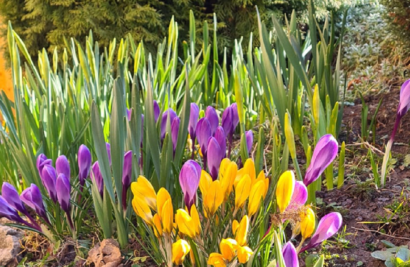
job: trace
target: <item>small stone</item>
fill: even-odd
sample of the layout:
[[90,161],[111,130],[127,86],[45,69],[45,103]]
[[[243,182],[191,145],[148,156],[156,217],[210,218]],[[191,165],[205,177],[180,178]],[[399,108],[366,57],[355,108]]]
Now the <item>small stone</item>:
[[105,239],[100,243],[99,243],[92,248],[89,252],[87,262],[90,263],[94,263],[96,267],[115,267],[119,266],[122,260],[121,253],[118,242],[113,239]]
[[[11,267],[17,266],[19,261],[18,260],[18,255],[21,250],[21,240],[23,236],[22,232],[10,227],[0,224],[0,266]],[[3,219],[0,223],[7,223]]]

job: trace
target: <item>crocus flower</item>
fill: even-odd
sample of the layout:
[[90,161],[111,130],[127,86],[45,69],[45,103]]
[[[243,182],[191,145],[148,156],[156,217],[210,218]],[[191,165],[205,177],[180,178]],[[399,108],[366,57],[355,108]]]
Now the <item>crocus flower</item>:
[[223,158],[224,154],[216,138],[212,137],[209,140],[207,150],[207,163],[210,174],[212,177],[214,181],[218,178],[219,170],[220,165]]
[[123,168],[122,179],[122,186],[123,184],[122,191],[122,202],[123,210],[127,210],[127,193],[129,188],[131,184],[132,174],[132,164],[133,156],[132,151],[129,151],[125,153],[124,158]]
[[281,213],[283,213],[289,205],[292,197],[295,185],[295,180],[294,173],[291,171],[285,171],[280,177],[277,184],[276,192],[276,196],[277,204]]
[[308,192],[306,186],[300,181],[295,181],[294,188],[290,203],[288,207],[286,209],[287,211],[292,210],[297,210],[304,205],[305,205],[306,202],[308,197]]
[[310,237],[313,233],[315,229],[315,215],[312,209],[310,208],[307,209],[307,210],[301,213],[300,218],[301,216],[300,226],[300,230],[303,240],[304,240]]
[[100,169],[98,161],[97,161],[93,164],[92,168],[91,177],[92,180],[96,185],[101,196],[102,198],[103,194],[104,188],[104,183],[102,175]]
[[71,186],[69,180],[65,174],[64,173],[60,173],[57,178],[56,185],[58,201],[62,209],[63,210],[67,213],[69,213],[71,207],[70,202]]
[[226,137],[225,132],[223,128],[224,127],[218,126],[215,132],[214,136],[218,143],[221,149],[221,151],[223,155],[222,157],[225,158],[226,154]]
[[55,203],[57,202],[57,194],[55,186],[56,178],[57,180],[57,175],[55,169],[50,165],[46,165],[43,167],[42,174],[42,181],[44,186],[45,186],[48,193],[52,201]]
[[303,183],[307,186],[319,178],[329,164],[334,160],[337,155],[338,151],[338,144],[335,138],[330,134],[326,134],[320,138],[314,150],[312,158],[309,166],[306,172]]
[[401,118],[405,115],[410,108],[410,79],[408,80],[402,84],[400,92],[400,101],[398,107],[395,124],[389,140],[386,146],[386,148],[384,156],[382,165],[381,178],[381,184],[383,187],[386,179],[386,172],[391,149],[394,141],[395,135],[399,127]]
[[167,234],[170,235],[173,229],[173,223],[174,221],[172,200],[170,195],[168,191],[164,188],[162,188],[158,191],[157,198],[157,211],[161,219],[162,227],[162,231]]
[[199,114],[199,108],[196,103],[191,103],[190,108],[190,115],[188,127],[188,131],[190,136],[193,143],[195,143],[196,135],[196,127],[198,122]]
[[266,185],[264,180],[260,180],[252,186],[250,193],[248,205],[248,216],[251,216],[255,214],[260,206],[261,202],[264,198],[264,196],[266,189],[265,187]]
[[195,205],[192,205],[191,209],[190,210],[190,214],[188,214],[188,212],[183,209],[178,209],[176,214],[175,217],[175,221],[177,225],[180,232],[190,237],[191,238],[193,238],[200,235],[201,231],[201,226],[198,212]]
[[168,110],[163,113],[161,121],[161,139],[163,139],[165,137],[166,129],[168,118],[169,115],[170,126],[171,126],[173,121],[177,116],[177,115],[174,110],[173,111],[170,107]]
[[106,147],[109,163],[111,167],[112,162],[111,157],[111,148],[109,143],[106,143]]
[[286,267],[299,267],[298,255],[296,250],[293,244],[290,241],[286,243],[282,250],[282,253],[284,261]]
[[40,231],[42,230],[38,227],[40,226],[33,225],[24,220],[19,216],[17,211],[11,207],[7,201],[1,196],[0,197],[0,218],[3,217],[16,222],[24,224],[30,227],[38,230]]
[[228,149],[228,157],[230,157],[230,154],[232,146],[233,134],[239,122],[239,119],[236,102],[230,106],[225,109],[222,116],[222,126],[228,139],[229,144]]
[[[205,216],[206,217],[208,218],[214,215],[221,204],[223,203],[224,197],[219,179],[214,181],[210,180],[209,183],[209,187],[201,191],[203,196],[203,205]],[[208,178],[210,177],[205,175],[200,178],[202,179],[202,177],[205,179],[210,179]]]
[[81,187],[81,191],[82,189],[86,179],[89,175],[90,170],[92,161],[91,154],[88,148],[88,147],[83,144],[79,147],[79,148],[77,156],[78,160],[79,172],[79,179]]
[[235,227],[235,239],[237,242],[237,257],[239,262],[242,263],[246,263],[249,259],[250,257],[253,253],[251,249],[247,246],[247,238],[249,226],[249,220],[248,216],[245,215],[237,227]]
[[204,162],[204,166],[206,166],[205,162],[207,157],[206,158],[208,142],[209,139],[212,135],[211,126],[209,120],[206,118],[201,118],[198,122],[196,127],[196,131],[197,135],[196,135],[201,151],[203,155]]
[[45,165],[52,165],[52,160],[47,158],[44,154],[41,154],[37,157],[36,166],[37,167],[40,177],[42,176],[42,170]]
[[157,203],[156,205],[157,199],[156,193],[152,185],[145,177],[141,176],[139,176],[136,182],[132,182],[131,185],[131,190],[135,199],[135,197],[140,198],[145,202],[147,203],[148,207],[154,210],[156,209]]
[[239,181],[235,186],[235,210],[237,210],[243,207],[246,201],[250,194],[250,192],[252,181],[249,175],[247,174],[246,174],[241,177]]
[[302,252],[309,249],[317,246],[338,232],[342,225],[342,217],[340,213],[336,212],[333,212],[326,215],[320,220],[317,228],[315,233],[312,237],[309,242],[306,246],[302,248],[300,252]]
[[154,117],[155,121],[157,121],[160,114],[160,109],[158,104],[156,100],[153,101]]
[[253,134],[252,130],[248,130],[250,131],[246,131],[245,135],[246,141],[247,146],[248,154],[250,154],[252,150],[253,140]]
[[182,167],[179,177],[179,182],[182,190],[184,194],[184,198],[185,204],[189,211],[194,203],[196,198],[196,194],[199,184],[201,177],[201,167],[197,162],[192,160],[187,160]]
[[56,168],[57,174],[61,174],[62,172],[69,180],[70,178],[70,166],[68,161],[65,155],[61,155],[57,158],[56,163]]
[[174,153],[175,151],[178,139],[179,127],[180,123],[180,119],[177,117],[176,116],[172,122],[171,127],[171,136],[173,147]]
[[44,206],[42,197],[41,193],[39,189],[35,184],[31,184],[31,186],[27,188],[21,193],[20,198],[24,203],[32,209],[49,224],[50,224],[49,220],[46,214],[46,211]]
[[206,109],[205,114],[205,118],[207,118],[209,120],[211,128],[211,135],[214,135],[215,131],[219,124],[219,117],[216,112],[216,111],[212,106],[208,106]]
[[177,265],[181,265],[183,262],[186,256],[190,252],[191,248],[188,243],[188,242],[182,239],[180,239],[175,242],[175,243],[172,244],[172,262]]

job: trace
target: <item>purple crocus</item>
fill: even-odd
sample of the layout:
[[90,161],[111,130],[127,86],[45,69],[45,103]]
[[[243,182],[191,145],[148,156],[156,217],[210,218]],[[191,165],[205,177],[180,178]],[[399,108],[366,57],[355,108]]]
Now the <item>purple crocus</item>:
[[173,111],[170,107],[168,110],[163,113],[161,121],[161,138],[162,140],[165,136],[167,123],[168,117],[169,115],[169,120],[171,125],[173,121],[177,116],[177,115],[174,110]]
[[180,119],[177,117],[176,116],[172,122],[171,127],[171,136],[173,147],[173,151],[175,152],[176,147],[178,139],[179,127],[180,123]]
[[92,167],[91,176],[92,181],[94,182],[102,198],[103,195],[104,185],[104,183],[103,178],[101,173],[98,161],[96,161],[93,165]]
[[248,153],[250,156],[251,150],[252,152],[253,140],[253,134],[252,130],[248,130],[250,131],[246,131],[245,134],[246,141]]
[[218,126],[215,132],[214,136],[218,143],[221,149],[222,157],[224,158],[226,155],[226,137],[225,132],[223,127],[219,126]]
[[384,186],[386,178],[386,172],[391,149],[394,141],[395,135],[400,125],[400,121],[401,119],[407,112],[410,108],[410,79],[408,80],[402,84],[400,92],[400,100],[397,111],[395,124],[389,140],[386,146],[386,148],[384,156],[382,165],[381,178],[381,186]]
[[330,134],[326,134],[320,138],[314,150],[312,158],[309,166],[306,172],[303,183],[307,186],[319,178],[329,164],[331,164],[337,155],[338,151],[338,144],[335,138]]
[[24,220],[19,216],[17,211],[13,208],[11,206],[3,197],[4,196],[0,196],[0,218],[3,217],[4,217],[12,221],[13,221],[24,224],[30,227],[38,230],[41,231],[41,228],[37,225],[33,225]]
[[197,135],[196,136],[203,156],[204,162],[204,166],[206,166],[205,162],[206,162],[207,147],[209,138],[212,136],[211,127],[208,119],[206,118],[201,118],[198,122],[196,127],[196,131]]
[[191,103],[190,106],[190,116],[188,126],[188,131],[193,143],[195,143],[196,135],[196,127],[198,122],[199,114],[199,108],[196,103]]
[[298,256],[297,252],[293,244],[290,241],[286,243],[282,250],[282,253],[284,261],[286,267],[299,267],[299,263]]
[[129,188],[131,184],[132,176],[132,165],[133,155],[132,151],[129,151],[125,153],[124,158],[122,181],[123,188],[122,189],[122,200],[123,210],[125,211],[127,208],[127,193]]
[[79,148],[77,156],[78,160],[79,171],[79,175],[78,173],[81,188],[81,192],[83,187],[85,183],[86,178],[89,176],[92,160],[90,151],[87,146],[86,147],[83,143]]
[[67,213],[69,213],[71,207],[70,202],[71,187],[70,182],[68,178],[64,173],[60,173],[57,178],[56,185],[58,201],[63,211]]
[[300,252],[302,252],[309,249],[317,246],[338,232],[342,225],[342,217],[340,213],[336,212],[333,212],[326,215],[320,220],[317,228],[314,235],[311,238],[309,242],[306,246],[302,248]]
[[57,174],[61,174],[62,172],[69,180],[70,178],[70,166],[68,161],[65,155],[61,155],[57,158],[56,163],[56,168]]
[[239,122],[239,119],[237,111],[237,107],[236,103],[235,103],[230,106],[227,107],[224,111],[222,117],[222,126],[227,136],[232,136]]
[[52,160],[47,158],[44,154],[41,154],[37,157],[36,166],[37,167],[40,177],[42,176],[42,170],[45,165],[52,165]]
[[51,200],[55,203],[57,202],[57,194],[55,185],[57,177],[56,170],[50,165],[45,165],[42,170],[42,181],[44,186],[45,186]]
[[215,137],[211,137],[209,140],[207,150],[207,164],[209,172],[213,180],[217,180],[219,171],[220,164],[223,158],[223,152]]
[[212,106],[208,106],[206,109],[205,114],[205,118],[207,118],[209,120],[211,128],[211,135],[214,135],[215,131],[219,124],[219,117],[216,111]]
[[111,148],[109,143],[106,143],[106,151],[107,149],[108,158],[110,166],[112,165],[111,154]]
[[31,186],[27,188],[21,193],[20,198],[24,203],[32,209],[42,218],[49,224],[50,224],[49,220],[47,216],[42,197],[41,193],[39,189],[35,184],[31,184]]
[[186,206],[189,212],[191,210],[191,206],[195,203],[196,195],[197,190],[199,185],[201,174],[201,167],[196,161],[192,160],[188,160],[183,165],[179,176],[179,180],[181,188],[184,194],[184,201]]
[[288,211],[293,210],[297,210],[301,207],[304,206],[308,198],[308,192],[307,188],[304,184],[304,183],[300,181],[296,181],[294,187],[293,193],[291,198],[289,206],[285,209]]
[[154,117],[154,118],[157,123],[158,118],[160,114],[160,109],[158,104],[156,100],[153,101]]

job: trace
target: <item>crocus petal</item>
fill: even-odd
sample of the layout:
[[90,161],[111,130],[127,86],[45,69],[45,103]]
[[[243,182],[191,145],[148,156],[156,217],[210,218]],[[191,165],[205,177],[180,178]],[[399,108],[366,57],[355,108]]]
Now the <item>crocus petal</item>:
[[219,117],[216,112],[216,111],[212,106],[208,106],[206,109],[205,114],[205,118],[207,118],[209,120],[211,128],[211,135],[214,135],[215,131],[219,124]]
[[233,116],[232,107],[230,106],[224,110],[222,117],[222,126],[225,132],[228,136],[232,134],[233,132]]
[[238,246],[237,249],[237,256],[239,263],[245,264],[244,263],[248,262],[248,261],[250,257],[253,253],[253,252],[249,247],[245,246]]
[[131,120],[132,110],[133,109],[128,109],[128,107],[126,111],[127,113],[127,118],[129,122]]
[[226,154],[226,137],[224,129],[220,126],[218,126],[215,132],[214,136],[218,143],[221,149],[222,157],[224,158]]
[[158,104],[156,100],[154,100],[153,103],[154,113],[154,117],[155,121],[157,121],[160,114],[160,109]]
[[241,178],[235,187],[235,209],[238,209],[243,207],[246,201],[250,194],[251,183],[251,179],[247,173],[246,175],[245,175]]
[[31,208],[41,217],[47,222],[49,223],[49,222],[43,202],[42,196],[40,191],[38,187],[34,184],[31,184],[31,186],[27,188],[21,193],[20,198],[25,204]]
[[189,211],[194,201],[199,184],[201,177],[201,167],[197,162],[192,160],[187,160],[182,167],[179,177],[179,182],[182,190],[184,194],[185,203]]
[[79,176],[80,184],[84,185],[85,181],[85,180],[88,176],[90,171],[92,161],[91,154],[87,146],[86,146],[82,144],[79,149],[77,157],[78,159],[79,172]]
[[131,185],[131,190],[134,196],[134,197],[138,197],[144,200],[151,209],[156,210],[157,204],[157,196],[155,191],[152,185],[145,177],[141,176],[139,176],[137,180],[137,182],[133,182]]
[[178,139],[179,127],[180,123],[180,119],[177,117],[176,116],[172,122],[171,127],[171,137],[173,146],[173,150],[175,151]]
[[315,147],[311,161],[304,178],[304,184],[307,186],[319,178],[319,177],[330,163],[334,160],[337,155],[338,151],[338,144],[335,138],[330,134],[322,136]]
[[56,185],[57,195],[59,203],[61,207],[66,213],[70,213],[70,197],[71,187],[69,179],[66,177],[64,173],[60,173],[57,178]]
[[106,147],[109,163],[111,167],[112,162],[111,157],[111,151],[110,144],[108,143],[106,143]]
[[236,251],[237,243],[235,239],[228,238],[226,239],[222,239],[220,243],[220,249],[221,253],[225,259],[229,262],[235,257]]
[[292,171],[285,171],[280,177],[277,184],[276,192],[276,196],[277,204],[281,213],[283,213],[286,209],[290,203],[293,192],[294,191],[295,179],[294,175]]
[[234,103],[231,106],[232,112],[233,128],[234,131],[239,123],[239,117],[238,112],[237,105],[238,104]]
[[218,253],[211,253],[208,259],[207,264],[210,265],[217,267],[225,267],[227,266],[225,260],[225,259],[222,254]]
[[206,155],[207,151],[207,147],[209,138],[212,136],[211,126],[209,120],[206,118],[202,118],[198,121],[196,129],[196,136],[202,152],[204,156]]
[[57,194],[55,186],[56,179],[57,175],[55,170],[52,166],[48,165],[46,165],[43,167],[42,174],[42,181],[44,186],[45,186],[48,193],[52,201],[56,203],[57,201]]
[[186,255],[190,252],[191,248],[186,240],[180,239],[173,243],[172,246],[172,260],[176,265],[180,265],[182,264],[184,260]]
[[253,185],[250,193],[248,205],[248,215],[251,216],[255,214],[260,206],[261,202],[262,199],[263,201],[265,190],[265,181],[259,181],[254,185]]
[[57,174],[59,174],[63,173],[69,180],[70,178],[70,166],[68,161],[65,155],[62,155],[58,157],[56,161],[56,168]]
[[235,239],[237,242],[239,247],[240,246],[246,246],[247,242],[247,237],[249,226],[249,217],[245,215],[241,220],[238,227],[235,232]]
[[176,214],[175,217],[175,221],[178,227],[179,231],[185,235],[190,236],[188,237],[193,238],[197,235],[196,230],[193,219],[191,217],[186,211],[182,209],[178,209]]
[[98,161],[97,161],[93,164],[92,168],[91,177],[92,180],[96,185],[101,196],[103,196],[104,184],[102,175],[100,169]]
[[123,186],[127,189],[128,189],[131,183],[132,175],[132,164],[133,154],[131,150],[125,153],[124,158],[123,169],[122,180]]
[[196,136],[196,127],[198,122],[199,114],[199,108],[196,103],[191,103],[190,108],[190,117],[188,127],[188,131],[190,136],[192,140],[195,140]]
[[282,250],[282,254],[284,259],[285,266],[288,267],[299,267],[298,255],[296,250],[294,246],[291,242],[287,242],[283,248]]
[[296,210],[303,206],[306,202],[308,197],[308,192],[306,186],[300,181],[296,181],[295,184],[294,189],[290,203],[286,210],[288,211],[291,210]]
[[302,212],[300,215],[301,219],[300,224],[300,231],[303,238],[306,239],[310,237],[313,233],[315,229],[315,215],[312,209],[310,208],[306,209],[308,210]]
[[45,165],[52,165],[52,160],[47,158],[44,154],[41,154],[37,157],[36,166],[37,167],[40,177],[42,176],[42,170]]
[[168,118],[169,115],[170,126],[177,115],[174,110],[173,111],[170,107],[168,110],[163,113],[161,121],[161,139],[163,139],[165,137],[166,129]]
[[310,241],[306,247],[302,248],[301,252],[314,247],[320,244],[325,240],[326,240],[331,237],[338,232],[342,225],[342,217],[340,213],[336,212],[333,212],[326,215],[320,220],[317,228],[315,233],[310,240]]
[[6,182],[3,182],[2,189],[2,195],[3,197],[11,207],[15,209],[24,214],[27,214],[27,210],[26,209],[22,203],[18,193],[14,186]]
[[410,107],[410,79],[403,83],[403,84],[400,91],[400,100],[398,108],[398,116],[402,117],[408,111]]
[[219,145],[217,140],[213,137],[212,136],[209,140],[207,150],[207,163],[210,174],[215,181],[218,177],[219,169],[219,167],[223,158],[224,154]]
[[3,217],[16,222],[21,222],[23,221],[16,210],[12,208],[6,200],[1,196],[0,197],[0,218]]
[[253,133],[250,129],[248,132],[247,130],[245,134],[247,146],[248,152],[249,155],[252,150],[253,140]]

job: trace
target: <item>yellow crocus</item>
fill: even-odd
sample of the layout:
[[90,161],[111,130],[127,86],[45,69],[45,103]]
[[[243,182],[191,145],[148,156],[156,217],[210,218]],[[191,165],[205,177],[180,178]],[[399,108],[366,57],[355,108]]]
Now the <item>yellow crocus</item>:
[[192,205],[190,214],[193,221],[194,226],[196,234],[196,235],[200,235],[202,231],[199,215],[197,210],[195,206],[196,205]]
[[233,261],[231,260],[235,257],[236,251],[237,243],[235,239],[227,238],[229,239],[222,239],[222,241],[220,243],[220,251],[224,259],[228,262]]
[[237,172],[236,179],[235,177],[234,184],[235,189],[237,185],[242,178],[244,176],[248,174],[251,180],[251,184],[255,184],[254,183],[256,179],[256,172],[254,163],[252,159],[250,158],[248,158],[245,162],[243,168],[239,169]]
[[132,201],[132,205],[134,210],[137,215],[138,216],[144,220],[147,224],[152,225],[153,225],[153,218],[152,213],[150,208],[145,200],[138,196],[135,196]]
[[153,223],[154,233],[157,238],[161,237],[163,232],[162,230],[161,219],[159,215],[157,214],[155,214],[153,218]]
[[270,179],[266,178],[264,171],[262,169],[258,175],[256,180],[255,183],[255,184],[260,181],[264,181],[265,185],[264,199],[265,199],[269,188],[269,180]]
[[178,210],[176,215],[175,216],[175,220],[177,224],[179,231],[184,234],[192,238],[200,234],[201,230],[200,222],[199,220],[199,216],[196,208],[194,204],[191,208],[191,215],[187,214],[189,213],[182,209]]
[[248,261],[250,257],[253,253],[253,252],[249,247],[245,246],[238,246],[237,249],[237,257],[239,262],[243,264],[247,262],[249,262]]
[[276,196],[277,204],[281,213],[284,212],[290,203],[294,188],[295,183],[295,179],[294,175],[292,171],[285,171],[280,177],[278,182],[277,185],[276,192]]
[[171,196],[165,188],[161,188],[158,192],[157,197],[157,207],[158,213],[161,218],[162,226],[163,231],[169,234],[172,232],[173,226],[173,208]]
[[225,267],[227,266],[224,258],[222,254],[218,253],[211,253],[207,262],[208,265],[211,265],[217,267]]
[[242,219],[236,231],[235,238],[235,239],[237,242],[238,246],[246,246],[247,244],[247,237],[249,225],[249,220],[248,216],[245,215]]
[[240,180],[235,188],[235,208],[238,209],[243,207],[246,201],[249,196],[251,187],[251,179],[249,175],[247,174],[240,179]]
[[300,216],[301,218],[300,227],[300,231],[303,238],[303,239],[307,239],[308,238],[314,233],[315,227],[315,215],[312,209],[310,208],[309,208],[305,211],[301,212]]
[[137,182],[132,182],[131,185],[131,190],[134,196],[138,196],[144,199],[148,205],[152,210],[156,210],[156,199],[157,199],[155,191],[152,185],[145,177],[141,176],[139,176],[137,180]]
[[190,252],[191,248],[188,243],[188,242],[182,239],[179,239],[179,240],[172,244],[172,259],[173,263],[177,265],[181,265],[183,262],[187,254]]
[[229,159],[224,159],[221,164],[220,172],[220,180],[222,189],[224,196],[224,201],[226,201],[231,193],[233,189],[233,183],[234,183],[237,172],[237,167],[236,163],[229,161]]
[[237,230],[239,227],[239,222],[237,220],[233,220],[232,225],[232,232],[235,237]]
[[255,214],[257,212],[261,202],[261,198],[262,200],[264,199],[265,189],[265,182],[266,181],[262,180],[253,185],[252,187],[249,198],[248,205],[248,215],[251,216]]
[[294,135],[292,127],[291,122],[290,114],[287,112],[286,114],[285,112],[284,127],[284,131],[287,143],[288,148],[291,155],[292,159],[295,159],[296,157],[296,151]]
[[211,184],[206,193],[203,200],[204,209],[207,216],[212,216],[217,210],[222,203],[223,203],[224,197],[220,183],[217,179],[211,183]]
[[199,186],[201,192],[203,197],[205,196],[208,190],[212,183],[212,178],[206,171],[202,170],[201,173],[200,181]]

